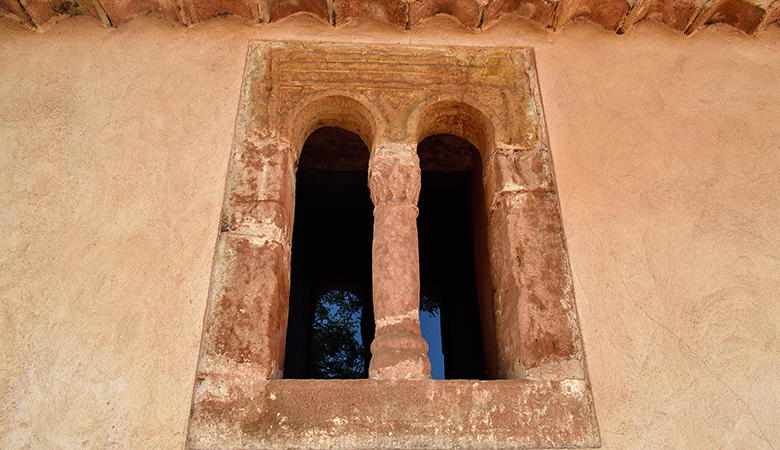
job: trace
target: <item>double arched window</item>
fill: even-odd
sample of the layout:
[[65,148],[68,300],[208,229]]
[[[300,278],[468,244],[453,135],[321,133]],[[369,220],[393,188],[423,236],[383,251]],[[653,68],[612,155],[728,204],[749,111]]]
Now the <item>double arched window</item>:
[[583,447],[599,443],[588,383],[532,50],[520,48],[445,48],[258,42],[249,51],[208,302],[189,429],[189,445],[196,448],[231,447]]
[[[285,378],[367,378],[374,331],[371,275],[373,211],[368,184],[369,149],[358,135],[337,127],[322,127],[313,131],[303,143],[296,174],[296,193],[292,248],[291,284],[284,374]],[[421,140],[417,147],[421,173],[421,188],[417,223],[420,259],[420,320],[422,336],[427,340],[432,378],[486,379],[496,371],[487,369],[495,352],[486,352],[484,342],[494,345],[491,320],[480,317],[490,317],[489,270],[487,266],[486,216],[482,185],[482,166],[478,150],[466,140],[450,134],[434,134]]]

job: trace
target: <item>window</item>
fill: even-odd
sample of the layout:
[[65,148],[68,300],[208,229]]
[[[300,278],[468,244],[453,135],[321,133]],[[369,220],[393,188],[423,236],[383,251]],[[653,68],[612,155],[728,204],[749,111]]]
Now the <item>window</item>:
[[[484,202],[480,201],[483,195],[480,156],[478,150],[466,140],[452,135],[441,134],[427,137],[420,142],[417,149],[422,172],[418,224],[420,258],[421,316],[427,320],[422,323],[423,336],[426,337],[426,325],[432,321],[434,329],[438,324],[440,332],[426,339],[429,345],[436,337],[440,337],[442,350],[441,373],[437,372],[438,360],[431,358],[433,378],[460,379],[488,379],[488,360],[484,342],[493,343],[491,323],[482,324],[482,317],[489,315],[489,305],[481,308],[481,303],[490,301],[490,292],[479,294],[476,267],[487,267]],[[486,282],[489,274],[484,274],[480,281]],[[475,265],[475,255],[482,257]]]
[[[524,48],[420,47],[259,42],[250,47],[207,309],[188,433],[189,447],[569,447],[598,446],[599,438],[586,370],[532,50]],[[368,150],[367,177],[370,200],[354,223],[372,221],[370,261],[354,265],[371,272],[370,293],[366,292],[366,271],[347,270],[350,250],[335,258],[331,266],[291,288],[290,277],[331,251],[346,240],[364,242],[368,233],[345,224],[316,215],[316,199],[342,206],[352,194],[333,193],[344,174],[306,173],[312,166],[307,151],[323,132],[357,135]],[[324,320],[340,320],[347,325],[340,337],[364,349],[370,338],[370,362],[353,365],[358,379],[309,379],[328,376],[299,355],[312,351],[313,336],[320,332],[302,317],[312,317],[319,305]],[[432,380],[428,348],[420,329],[420,300],[439,304],[446,373],[445,380]],[[435,159],[457,164],[459,157],[438,158],[448,152],[472,156],[471,169],[435,172]],[[373,340],[365,329],[368,307],[373,307]],[[471,201],[455,202],[437,212],[444,202],[471,195]],[[348,155],[347,145],[337,145],[332,154]],[[298,247],[298,238],[315,240]],[[320,186],[306,193],[307,182]],[[328,160],[352,164],[341,157]]]
[[373,209],[367,184],[369,151],[359,136],[339,128],[324,127],[314,131],[304,143],[297,168],[295,210],[292,245],[291,284],[284,372],[284,378],[332,378],[343,379],[368,377],[369,347],[373,339],[373,311],[371,297],[371,250],[373,219]]

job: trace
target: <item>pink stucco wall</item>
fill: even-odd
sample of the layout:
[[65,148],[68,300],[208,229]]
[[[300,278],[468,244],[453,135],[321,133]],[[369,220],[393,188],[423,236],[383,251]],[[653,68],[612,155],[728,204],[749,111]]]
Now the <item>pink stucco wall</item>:
[[510,19],[480,33],[468,32],[444,18],[436,18],[408,33],[384,24],[362,22],[335,29],[301,16],[254,28],[222,18],[184,30],[147,16],[110,31],[84,18],[69,19],[37,34],[8,21],[0,21],[0,225],[0,358],[0,447],[178,447],[183,445],[245,52],[250,38],[478,45],[526,45],[535,47],[590,373],[604,448],[768,448],[780,446],[780,185],[780,27],[773,26],[753,39],[716,25],[688,38],[648,23],[621,37],[581,23],[554,35]]

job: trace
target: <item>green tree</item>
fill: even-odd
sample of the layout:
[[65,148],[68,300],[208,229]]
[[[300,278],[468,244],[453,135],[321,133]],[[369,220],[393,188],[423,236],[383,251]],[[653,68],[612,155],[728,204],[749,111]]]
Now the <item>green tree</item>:
[[362,302],[355,294],[346,291],[332,290],[322,295],[317,301],[315,308],[311,352],[313,377],[319,378],[352,379],[365,377],[365,361],[360,327],[362,310]]
[[[359,296],[347,291],[331,290],[319,297],[315,306],[311,347],[312,367],[312,378],[348,379],[365,378],[367,371],[367,365],[361,333],[361,319],[363,304]],[[436,317],[439,310],[438,302],[429,296],[422,296],[420,309]]]

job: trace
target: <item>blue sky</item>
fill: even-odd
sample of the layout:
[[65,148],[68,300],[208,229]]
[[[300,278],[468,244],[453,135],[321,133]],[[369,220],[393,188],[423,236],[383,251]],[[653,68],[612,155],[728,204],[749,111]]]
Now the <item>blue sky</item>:
[[420,310],[420,321],[423,338],[427,341],[429,347],[428,354],[431,364],[431,375],[433,379],[444,379],[444,362],[442,350],[440,316],[437,312],[433,314]]

